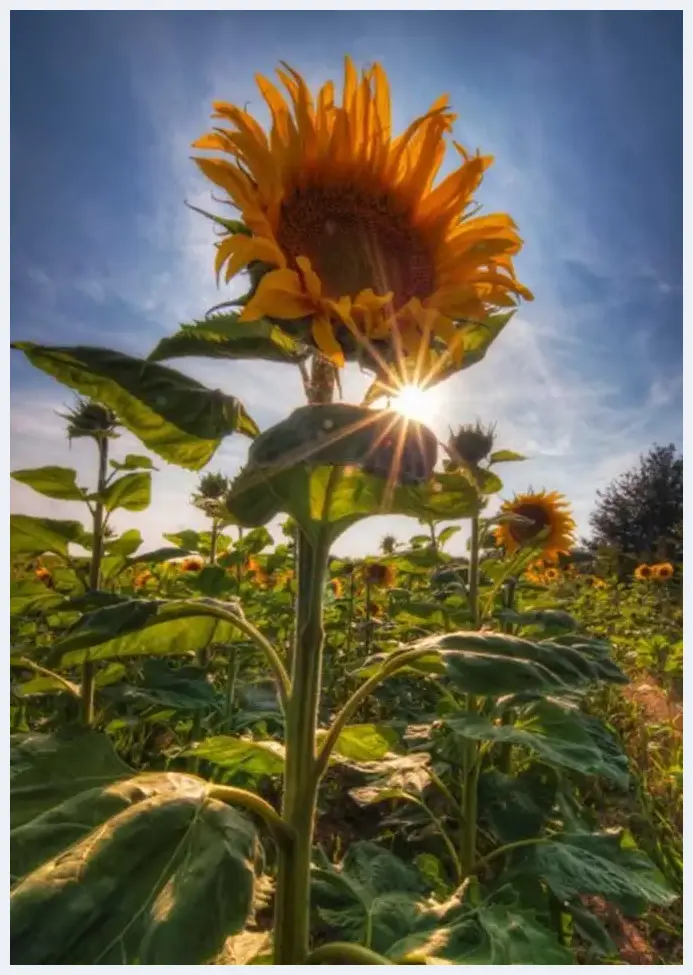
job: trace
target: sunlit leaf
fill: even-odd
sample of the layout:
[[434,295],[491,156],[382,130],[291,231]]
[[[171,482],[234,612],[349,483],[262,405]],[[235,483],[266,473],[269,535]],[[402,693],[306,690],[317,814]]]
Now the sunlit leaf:
[[76,470],[57,466],[47,466],[39,468],[13,471],[10,476],[16,481],[26,485],[41,494],[50,498],[69,501],[83,501],[86,496],[86,492],[76,484]]
[[179,332],[161,340],[149,356],[149,360],[156,362],[169,359],[189,356],[228,359],[259,359],[269,361],[296,363],[304,360],[309,354],[307,347],[267,320],[262,319],[252,322],[239,322],[237,313],[232,312],[214,314],[208,318],[181,325]]

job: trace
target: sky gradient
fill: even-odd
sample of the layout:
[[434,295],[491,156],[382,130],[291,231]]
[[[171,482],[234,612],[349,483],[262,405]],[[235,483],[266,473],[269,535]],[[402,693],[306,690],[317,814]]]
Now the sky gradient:
[[[499,467],[507,497],[530,486],[565,492],[584,533],[597,492],[655,443],[682,443],[682,16],[680,12],[587,12],[83,13],[11,13],[11,338],[58,345],[100,345],[145,356],[162,337],[230,295],[226,286],[217,291],[212,268],[214,235],[208,222],[184,206],[184,199],[210,209],[210,188],[190,160],[190,143],[208,129],[213,98],[236,102],[266,121],[253,75],[271,75],[281,58],[301,72],[313,89],[329,77],[341,83],[343,57],[348,52],[360,68],[378,60],[390,75],[397,131],[446,91],[457,114],[456,141],[497,157],[477,197],[486,212],[505,210],[515,218],[526,244],[517,261],[518,278],[535,293],[479,364],[442,385],[434,427],[443,439],[449,427],[478,419],[497,425],[497,446],[525,453],[527,462]],[[58,410],[72,402],[71,392],[32,368],[14,351],[11,360],[11,469],[54,464],[77,467],[81,483],[92,483],[94,446],[78,441],[68,450]],[[294,367],[191,359],[170,365],[239,397],[262,428],[277,422],[303,399]],[[187,503],[199,476],[156,461],[152,508],[141,514],[117,513],[115,527],[139,527],[149,547],[160,543],[161,532],[203,526],[204,517]],[[349,530],[338,547],[345,554],[367,554],[387,530],[405,539],[418,530],[413,520],[380,517]],[[54,517],[79,517],[77,506],[42,498],[23,485],[12,484],[11,510]],[[233,476],[247,455],[248,440],[235,436],[224,442],[209,467]],[[351,366],[344,376],[345,398],[357,403],[369,380]],[[124,434],[115,450],[142,450],[132,436]],[[449,547],[462,551],[463,532]]]

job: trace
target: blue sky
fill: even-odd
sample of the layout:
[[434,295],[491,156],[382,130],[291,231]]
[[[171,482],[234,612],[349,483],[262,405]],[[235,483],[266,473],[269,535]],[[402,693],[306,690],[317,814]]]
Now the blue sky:
[[[455,139],[497,157],[478,196],[486,211],[507,210],[518,223],[526,245],[517,263],[519,276],[535,293],[481,363],[444,384],[433,425],[443,437],[449,426],[477,419],[497,423],[498,445],[528,454],[526,463],[504,466],[505,497],[530,486],[564,491],[583,531],[597,492],[655,442],[682,442],[682,15],[678,12],[587,12],[90,13],[11,13],[11,338],[58,344],[93,344],[144,355],[163,337],[229,294],[217,291],[212,270],[213,236],[209,223],[183,206],[184,199],[209,208],[211,193],[190,159],[190,143],[207,129],[212,98],[237,102],[266,119],[252,76],[272,73],[281,58],[302,72],[313,88],[328,78],[341,79],[343,55],[349,53],[360,67],[380,60],[391,78],[396,128],[400,129],[446,91],[458,116]],[[12,468],[69,463],[86,481],[94,467],[89,445],[77,441],[69,451],[55,410],[71,402],[72,394],[12,353]],[[301,403],[301,386],[292,367],[179,359],[175,367],[240,397],[263,429]],[[117,518],[116,527],[138,526],[149,544],[159,544],[161,532],[204,523],[187,502],[198,476],[158,462],[151,510]],[[379,518],[350,530],[339,549],[364,555],[385,531],[394,530],[403,540],[418,529],[413,521]],[[74,518],[74,506],[41,498],[22,485],[12,485],[12,510]],[[248,441],[231,437],[209,465],[233,475],[244,461]],[[345,397],[357,402],[368,381],[354,369],[345,375]],[[117,449],[136,449],[133,437],[123,435]]]

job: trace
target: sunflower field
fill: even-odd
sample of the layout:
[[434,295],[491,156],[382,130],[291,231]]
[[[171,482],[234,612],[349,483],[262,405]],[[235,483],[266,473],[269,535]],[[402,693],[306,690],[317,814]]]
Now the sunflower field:
[[[313,96],[301,76],[284,65],[278,72],[285,93],[264,77],[257,80],[272,117],[269,132],[236,104],[214,103],[215,127],[195,143],[199,167],[235,210],[234,219],[207,213],[219,235],[209,263],[227,280],[246,272],[250,290],[162,340],[146,359],[99,347],[14,344],[16,353],[80,396],[64,420],[67,435],[93,444],[93,481],[83,486],[69,466],[14,470],[11,476],[48,499],[82,503],[83,520],[11,515],[11,956],[15,964],[497,964],[680,963],[682,930],[682,644],[681,565],[643,563],[626,579],[578,546],[569,500],[552,490],[503,495],[502,465],[524,460],[478,422],[451,431],[447,442],[397,408],[399,400],[476,364],[532,293],[515,277],[513,260],[523,243],[508,214],[476,215],[472,198],[491,160],[455,144],[460,167],[436,183],[454,116],[444,98],[394,137],[387,77],[377,64],[359,76],[348,59],[340,98],[329,81]],[[189,356],[288,364],[300,371],[307,404],[262,431],[238,398],[203,385],[163,362]],[[170,532],[163,548],[145,551],[139,530],[113,531],[112,513],[147,510],[158,459],[202,474],[190,503],[207,519],[208,530]],[[342,533],[366,518],[402,514],[413,521],[410,539],[384,538],[379,553],[353,561],[339,553]],[[219,446],[230,435],[249,441],[247,462],[234,478],[208,469]],[[371,384],[359,405],[341,401],[340,371],[349,361],[371,374]],[[118,430],[136,435],[144,453],[121,454]],[[468,539],[465,556],[451,556],[447,544],[461,530]]]

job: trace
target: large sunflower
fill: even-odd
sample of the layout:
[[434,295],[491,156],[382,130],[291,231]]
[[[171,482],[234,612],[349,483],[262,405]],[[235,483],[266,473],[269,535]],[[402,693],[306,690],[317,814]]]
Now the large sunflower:
[[521,516],[525,521],[506,521],[497,526],[494,531],[497,543],[510,553],[525,545],[534,545],[540,549],[544,557],[550,561],[556,559],[559,554],[568,552],[574,544],[574,533],[576,525],[571,515],[569,506],[564,496],[556,492],[530,493],[518,495],[502,505],[501,511]]
[[215,263],[218,274],[225,268],[226,280],[247,267],[264,273],[254,276],[257,286],[240,317],[244,322],[265,318],[307,327],[304,334],[339,367],[349,358],[369,357],[380,362],[426,361],[426,369],[434,359],[461,362],[465,330],[495,310],[515,307],[519,297],[531,299],[532,295],[515,277],[512,258],[523,245],[512,219],[503,212],[475,218],[467,212],[492,156],[472,155],[454,142],[463,163],[434,187],[447,147],[445,139],[455,118],[443,96],[396,138],[392,133],[389,82],[377,63],[360,77],[347,57],[341,106],[335,100],[334,83],[327,81],[314,100],[302,77],[288,66],[277,72],[288,97],[262,76],[255,78],[272,117],[268,134],[248,112],[227,102],[214,102],[214,117],[231,125],[216,128],[193,144],[197,149],[222,151],[232,158],[196,158],[203,173],[224,190],[242,216],[242,226],[226,221],[228,232],[218,246]]

